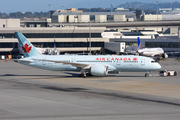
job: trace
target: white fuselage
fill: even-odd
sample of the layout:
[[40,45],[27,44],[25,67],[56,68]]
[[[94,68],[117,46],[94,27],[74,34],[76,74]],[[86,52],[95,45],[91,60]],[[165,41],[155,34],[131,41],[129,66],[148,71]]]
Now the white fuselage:
[[146,48],[142,49],[139,49],[138,52],[140,55],[148,56],[152,56],[152,57],[156,55],[160,55],[164,53],[164,50],[161,48]]
[[[51,70],[62,71],[81,71],[82,68],[74,67],[73,65],[69,64],[58,63],[46,61],[42,61],[42,58],[44,60],[51,60],[67,62],[71,63],[84,64],[94,66],[108,66],[108,69],[109,73],[119,71],[129,71],[136,72],[151,71],[156,70],[161,68],[161,66],[151,58],[146,57],[142,56],[125,55],[123,56],[95,55],[88,56],[78,55],[43,55],[41,56],[40,56],[24,58],[24,60],[30,60],[34,62],[29,62],[17,61],[20,63],[38,68]],[[36,59],[41,59],[41,60],[34,60]]]

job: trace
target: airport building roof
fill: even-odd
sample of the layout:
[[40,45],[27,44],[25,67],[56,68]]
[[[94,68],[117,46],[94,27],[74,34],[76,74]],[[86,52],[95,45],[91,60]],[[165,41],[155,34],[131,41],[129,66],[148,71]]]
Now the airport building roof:
[[135,15],[135,13],[131,12],[55,12],[53,15],[53,16],[56,15],[54,16],[59,15]]
[[[49,27],[43,28],[45,27],[37,28],[39,27],[34,28],[36,27],[30,28],[32,27],[24,28],[20,27],[18,28],[0,28],[0,34],[3,33],[12,33],[16,32],[27,33],[89,33],[89,27]],[[101,33],[107,28],[103,27],[91,27],[91,32],[94,33]]]

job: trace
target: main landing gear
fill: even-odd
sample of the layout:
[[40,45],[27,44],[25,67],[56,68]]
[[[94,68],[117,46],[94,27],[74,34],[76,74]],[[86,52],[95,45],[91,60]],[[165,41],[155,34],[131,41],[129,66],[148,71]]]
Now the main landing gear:
[[79,74],[79,77],[84,77],[84,74]]
[[[79,74],[79,77],[85,77],[86,76],[87,77],[87,76],[94,76],[91,73],[90,74],[88,70],[85,70],[83,69],[80,71],[81,72],[81,74]],[[86,74],[86,75],[85,74]],[[85,75],[85,76],[84,75]]]
[[[88,73],[86,73],[86,77],[90,76],[94,76],[92,74]],[[84,74],[79,74],[79,77],[84,77]]]

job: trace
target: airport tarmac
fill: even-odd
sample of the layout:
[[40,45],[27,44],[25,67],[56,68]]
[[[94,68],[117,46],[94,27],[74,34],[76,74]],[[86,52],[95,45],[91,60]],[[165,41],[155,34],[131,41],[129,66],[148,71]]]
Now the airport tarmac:
[[[111,74],[104,77],[87,77],[87,79],[77,77],[79,73],[71,72],[50,71],[34,68],[16,63],[12,60],[8,60],[8,63],[1,59],[0,64],[0,119],[21,120],[60,120],[110,120],[108,119],[117,120],[121,119],[126,120],[161,120],[159,119],[168,120],[176,120],[180,118],[180,73],[178,76],[164,77],[155,76],[153,77],[144,77],[144,72],[136,73],[138,72],[123,72],[119,74]],[[174,58],[159,62],[161,63],[163,69],[180,71],[180,62],[177,62]],[[158,73],[154,72],[152,73],[156,74]]]

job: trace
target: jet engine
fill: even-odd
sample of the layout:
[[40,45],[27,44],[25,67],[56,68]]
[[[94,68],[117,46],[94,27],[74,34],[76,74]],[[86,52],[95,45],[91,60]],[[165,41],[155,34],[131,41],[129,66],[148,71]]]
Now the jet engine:
[[106,76],[108,73],[108,66],[92,66],[90,70],[90,73],[95,76]]
[[168,56],[165,52],[163,55],[162,53],[162,58],[168,58]]

